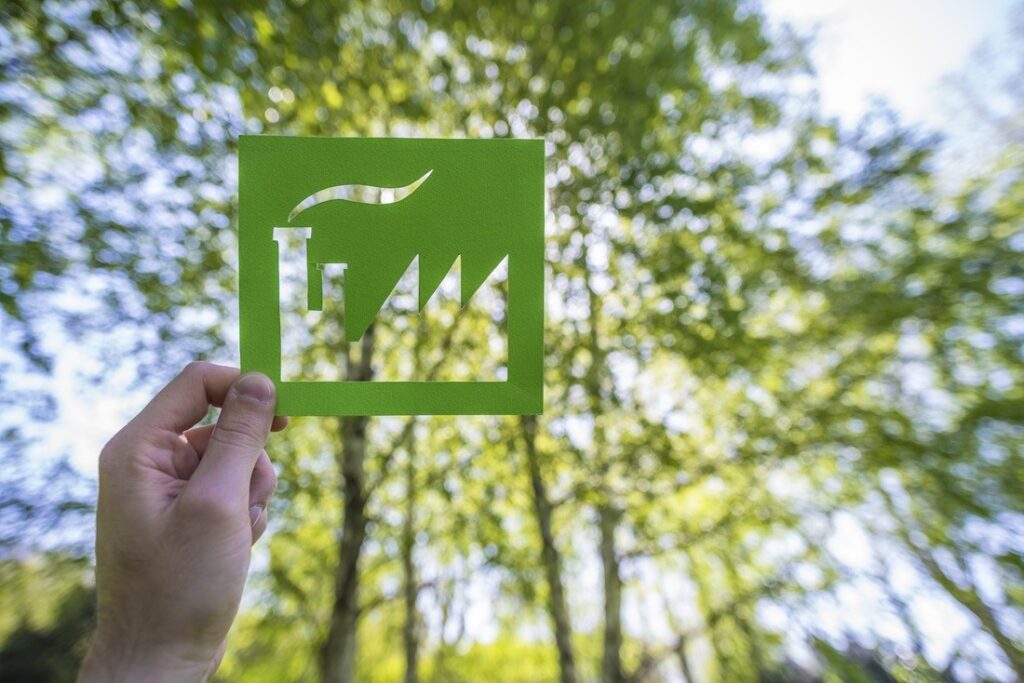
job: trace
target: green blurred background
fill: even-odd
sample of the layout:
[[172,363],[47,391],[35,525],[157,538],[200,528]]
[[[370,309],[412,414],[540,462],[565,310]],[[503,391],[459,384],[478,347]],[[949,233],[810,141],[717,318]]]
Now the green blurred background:
[[[1020,31],[995,62],[979,61],[947,85],[973,142],[958,147],[877,103],[849,122],[821,107],[809,34],[768,19],[759,3],[729,0],[399,1],[226,3],[77,1],[4,3],[0,21],[0,681],[73,681],[93,620],[91,533],[95,478],[58,446],[132,411],[191,358],[236,362],[236,153],[239,134],[545,138],[548,152],[546,405],[543,417],[300,418],[268,447],[281,481],[218,681],[603,681],[1024,681],[1024,44]],[[490,363],[455,352],[487,332],[481,319],[453,317],[449,324],[419,326],[417,343],[447,350],[436,362]],[[344,367],[381,376],[401,336],[376,338],[371,363]],[[85,383],[97,400],[73,402],[68,387]],[[301,360],[313,367],[331,351],[316,346]]]

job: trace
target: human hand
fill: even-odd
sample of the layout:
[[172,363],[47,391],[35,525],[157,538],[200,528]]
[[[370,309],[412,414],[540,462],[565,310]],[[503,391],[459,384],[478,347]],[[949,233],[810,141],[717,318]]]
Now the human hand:
[[[274,417],[275,393],[271,380],[255,372],[241,376],[236,369],[201,362],[190,364],[103,448],[99,462],[99,499],[97,515],[97,569],[98,619],[96,636],[80,672],[79,681],[201,681],[209,677],[220,662],[225,638],[238,609],[250,559],[250,549],[267,527],[266,506],[276,486],[276,475],[263,447],[270,431],[283,429],[288,419]],[[223,406],[216,425],[193,426],[207,415],[210,405]]]

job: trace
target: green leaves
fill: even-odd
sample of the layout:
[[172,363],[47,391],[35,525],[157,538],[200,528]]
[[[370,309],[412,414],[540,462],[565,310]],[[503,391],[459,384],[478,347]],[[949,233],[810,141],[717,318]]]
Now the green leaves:
[[[858,518],[871,537],[868,552],[884,553],[908,579],[907,603],[944,593],[972,619],[961,654],[975,671],[992,672],[1013,653],[1002,631],[1020,617],[1021,547],[1012,537],[1022,506],[1022,231],[1024,188],[1018,149],[954,191],[935,180],[937,142],[880,109],[851,132],[825,120],[791,82],[807,75],[802,44],[776,33],[756,9],[728,1],[474,3],[364,0],[348,3],[118,3],[97,1],[78,6],[30,3],[0,10],[0,148],[0,307],[18,362],[34,361],[45,374],[53,354],[42,342],[54,328],[113,361],[129,358],[163,377],[191,356],[232,354],[235,307],[235,151],[240,133],[420,137],[545,137],[548,193],[545,382],[548,401],[535,438],[539,476],[550,498],[552,544],[564,579],[579,669],[586,677],[599,672],[604,584],[598,578],[598,509],[616,511],[610,536],[627,612],[660,624],[663,602],[676,618],[671,634],[641,631],[627,618],[620,662],[630,672],[651,659],[667,671],[677,660],[663,643],[679,639],[685,667],[724,679],[794,677],[781,636],[810,641],[826,676],[852,680],[880,667],[905,677],[928,671],[924,661],[905,658],[906,642],[858,631],[870,651],[824,633],[816,612],[827,597],[865,578],[833,553],[838,513]],[[362,680],[395,679],[403,614],[394,599],[405,575],[399,551],[411,524],[424,635],[421,680],[552,678],[558,661],[547,631],[550,589],[519,421],[493,418],[434,418],[412,425],[382,417],[366,427],[367,539],[359,565],[363,603],[360,637]],[[343,503],[341,436],[334,420],[298,420],[271,454],[282,473],[268,556],[257,557],[253,597],[230,646],[223,676],[235,680],[313,680],[331,603]],[[422,371],[498,372],[500,354],[472,354],[495,328],[486,314],[452,315],[379,331],[373,363],[380,377],[396,377],[408,350],[423,344]],[[362,360],[336,328],[297,361],[307,370]],[[959,557],[1000,593],[958,592],[955,565],[928,566],[932,557]],[[47,403],[4,384],[7,411]],[[5,453],[35,453],[29,440],[6,438]],[[498,623],[492,642],[465,625],[470,613],[478,629]],[[84,311],[67,305],[69,291],[89,299]],[[866,602],[858,607],[884,616],[888,607]],[[927,650],[941,668],[954,657]],[[786,626],[765,617],[781,609]]]

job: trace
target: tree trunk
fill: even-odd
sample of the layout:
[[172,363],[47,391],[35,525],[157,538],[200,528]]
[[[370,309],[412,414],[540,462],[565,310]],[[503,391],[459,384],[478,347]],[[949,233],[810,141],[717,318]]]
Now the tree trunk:
[[[453,578],[447,581],[443,580],[437,582],[435,590],[438,597],[440,613],[440,635],[438,647],[435,652],[434,663],[431,681],[447,681],[453,677],[448,670],[448,656],[457,650],[465,635],[466,627],[465,614],[463,610],[457,610],[455,605],[457,586],[457,581]],[[450,639],[447,635],[452,619],[455,619],[456,629],[454,637]]]
[[604,611],[604,636],[601,679],[603,683],[624,683],[621,661],[622,632],[621,617],[621,594],[622,586],[618,556],[616,551],[615,534],[620,516],[619,512],[609,505],[603,503],[598,509],[600,533],[600,552],[603,569]]
[[689,641],[689,635],[680,625],[673,610],[669,599],[664,592],[659,591],[664,608],[665,615],[670,629],[677,637],[675,644],[671,647],[679,662],[683,683],[694,683],[694,680],[687,652]]
[[711,580],[706,575],[697,561],[697,556],[691,547],[685,547],[681,549],[686,556],[690,571],[690,576],[696,588],[696,603],[704,622],[703,631],[711,651],[710,658],[716,668],[712,670],[713,680],[719,680],[724,678],[723,674],[728,673],[725,669],[726,663],[726,648],[719,633],[717,626],[718,619],[715,615],[716,611],[712,602]]
[[[597,507],[600,531],[600,553],[603,570],[604,616],[604,633],[601,675],[601,683],[623,683],[625,679],[621,662],[622,631],[621,622],[621,593],[622,585],[615,539],[615,532],[622,514],[606,497]],[[583,383],[594,423],[593,450],[602,486],[607,485],[607,478],[611,464],[608,458],[603,420],[606,409],[603,389],[607,380],[606,353],[600,344],[601,316],[601,299],[588,276],[585,281],[588,304],[589,341],[588,348],[591,358]],[[579,261],[590,273],[588,239],[583,239]],[[594,234],[593,225],[588,233]],[[610,490],[603,493],[608,497]]]
[[561,683],[579,683],[572,642],[572,633],[560,568],[561,562],[559,553],[555,545],[552,530],[553,507],[541,475],[536,445],[537,418],[533,416],[522,416],[521,421],[524,437],[528,468],[533,495],[534,510],[542,542],[541,557],[548,586],[548,603],[558,654]]
[[[342,441],[338,464],[341,470],[344,501],[338,565],[335,573],[334,600],[331,612],[328,635],[321,651],[321,664],[322,680],[326,683],[353,683],[355,678],[356,634],[359,615],[358,593],[359,583],[358,565],[366,533],[366,497],[364,467],[366,456],[366,433],[368,418],[364,416],[340,418],[340,428]],[[347,379],[351,381],[366,381],[372,378],[373,325],[362,337],[359,361],[348,363]]]
[[673,650],[679,660],[680,670],[684,683],[694,683],[694,679],[687,652],[687,640],[685,636],[680,635]]
[[402,544],[401,548],[404,585],[405,621],[403,627],[403,640],[405,651],[405,683],[417,683],[418,677],[419,635],[417,625],[418,614],[416,605],[418,593],[418,588],[413,555],[415,540],[415,499],[416,495],[415,470],[411,453],[406,468],[406,513],[403,521]]
[[[732,594],[732,605],[729,611],[729,616],[746,641],[749,661],[756,673],[756,680],[764,680],[768,667],[760,639],[760,635],[754,626],[752,608],[748,600],[756,600],[756,595],[759,591],[751,595],[744,586],[736,566],[734,553],[728,552],[720,554],[719,558],[727,578],[729,589]],[[734,548],[739,548],[743,545],[736,539],[730,539],[730,545]]]

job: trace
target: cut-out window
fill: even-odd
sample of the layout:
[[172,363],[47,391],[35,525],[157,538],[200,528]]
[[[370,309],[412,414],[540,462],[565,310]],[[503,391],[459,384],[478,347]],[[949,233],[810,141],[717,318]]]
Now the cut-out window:
[[[508,258],[502,260],[464,307],[461,303],[461,258],[457,258],[420,311],[420,275],[417,255],[400,278],[374,320],[376,381],[506,381],[507,375],[508,342],[506,318]],[[346,263],[310,263],[306,244],[313,232],[311,227],[277,227],[273,234],[279,250],[279,284],[282,339],[282,380],[307,382],[346,381],[346,360],[359,363],[360,343],[346,341],[344,299]]]

